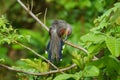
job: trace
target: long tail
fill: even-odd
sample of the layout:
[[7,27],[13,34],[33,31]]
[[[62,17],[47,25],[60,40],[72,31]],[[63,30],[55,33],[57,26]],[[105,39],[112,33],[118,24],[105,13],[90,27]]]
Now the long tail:
[[52,62],[56,61],[59,62],[62,58],[62,47],[64,44],[64,43],[60,37],[59,38],[57,34],[51,34],[50,40],[48,44],[46,49],[49,55],[48,54],[48,59]]

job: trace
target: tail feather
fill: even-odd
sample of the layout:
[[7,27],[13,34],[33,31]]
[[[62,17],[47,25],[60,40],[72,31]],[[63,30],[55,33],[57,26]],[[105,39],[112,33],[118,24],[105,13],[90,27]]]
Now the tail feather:
[[53,61],[57,60],[57,62],[61,60],[59,59],[62,59],[62,47],[64,44],[64,43],[60,37],[59,38],[57,34],[51,34],[51,37],[46,49],[49,55],[48,54],[48,59],[53,62]]

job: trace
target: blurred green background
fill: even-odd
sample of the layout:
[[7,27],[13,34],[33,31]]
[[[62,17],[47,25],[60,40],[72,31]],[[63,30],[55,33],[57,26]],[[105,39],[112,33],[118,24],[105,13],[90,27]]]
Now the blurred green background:
[[[66,21],[67,22],[71,25],[73,30],[71,35],[68,40],[75,44],[80,44],[80,37],[88,32],[90,28],[94,27],[93,22],[94,19],[101,15],[108,9],[113,6],[113,4],[119,1],[120,0],[33,0],[33,8],[31,5],[32,0],[22,0],[26,6],[30,8],[32,7],[32,12],[42,21],[44,21],[44,16],[46,8],[47,8],[46,22],[45,24],[49,27],[50,27],[52,22],[57,19],[61,19]],[[13,27],[19,30],[19,33],[32,36],[30,42],[25,42],[23,41],[24,44],[30,47],[42,55],[46,56],[46,57],[48,56],[44,54],[46,46],[49,40],[49,35],[47,31],[43,28],[18,4],[16,0],[1,0],[0,3],[0,16],[5,15],[10,23],[11,23]],[[38,58],[35,55],[23,48],[17,45],[13,44],[9,45],[5,44],[0,46],[0,58],[5,58],[6,62],[4,62],[8,65],[20,65],[24,64],[20,62],[20,59],[23,58],[31,58],[29,59]],[[73,48],[66,45],[66,46],[65,50],[64,48],[63,61],[61,64],[69,65],[67,64],[71,63],[71,54],[79,50]],[[15,73],[12,72],[0,67],[0,80],[17,80]]]

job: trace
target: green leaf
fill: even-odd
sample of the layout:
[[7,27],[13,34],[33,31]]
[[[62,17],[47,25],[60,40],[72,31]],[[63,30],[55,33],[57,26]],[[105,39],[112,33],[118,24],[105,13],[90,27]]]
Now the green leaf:
[[118,2],[114,4],[114,6],[119,7],[120,7],[120,2]]
[[75,2],[67,2],[67,4],[65,4],[65,8],[69,10],[70,9],[74,8],[75,7],[77,3]]
[[86,66],[84,70],[83,69],[83,73],[84,77],[89,77],[98,76],[99,74],[99,69],[95,66]]
[[23,47],[21,47],[21,46],[17,44],[13,44],[12,47],[14,49],[23,49]]
[[105,37],[106,36],[99,34],[89,33],[81,37],[81,40],[84,42],[89,42],[98,43],[104,41]]
[[81,72],[73,74],[63,74],[59,75],[52,80],[66,80],[70,78],[73,78],[73,80],[79,80],[82,76],[82,70]]
[[80,8],[91,7],[92,4],[90,0],[83,0],[80,2],[78,2],[78,5]]
[[74,75],[70,74],[64,74],[60,75],[54,78],[53,80],[65,80],[70,78]]
[[[104,8],[105,2],[104,0],[98,0],[100,1],[96,0],[94,1],[94,5],[97,10],[97,11],[101,12]],[[102,3],[102,4],[101,5],[101,3]]]
[[40,64],[38,64],[33,61],[29,59],[20,59],[23,61],[27,63],[27,65],[31,67],[40,71],[40,67],[39,69],[40,66],[37,66]]
[[116,24],[120,25],[120,15],[119,17],[117,17],[116,21],[115,19]]
[[42,60],[36,59],[32,60],[28,59],[20,59],[25,62],[26,62],[28,66],[37,70],[40,72],[43,72],[48,71],[49,67],[47,63],[40,61]]
[[5,62],[5,59],[1,58],[0,61],[0,63]]
[[78,80],[82,77],[89,77],[98,76],[99,74],[99,69],[97,67],[93,66],[86,66],[84,70],[79,72],[80,73],[72,74],[63,74],[59,75],[53,79],[56,80],[66,80],[70,78],[72,78],[76,80]]
[[104,49],[105,43],[99,43],[97,44],[93,44],[89,47],[88,48],[88,52],[91,54],[95,54],[99,52],[103,47]]
[[106,44],[109,50],[113,56],[118,57],[120,54],[120,40],[119,40],[114,37],[110,37],[106,38]]
[[120,67],[119,69],[120,65],[120,61],[115,57],[111,55],[109,56],[102,57],[102,58],[91,63],[89,64],[97,66],[98,68],[103,69],[104,67],[106,74],[107,72],[107,76],[108,75],[111,77],[117,77],[117,74],[120,74]]
[[81,66],[79,61],[76,59],[72,59],[73,63],[77,64],[79,67]]

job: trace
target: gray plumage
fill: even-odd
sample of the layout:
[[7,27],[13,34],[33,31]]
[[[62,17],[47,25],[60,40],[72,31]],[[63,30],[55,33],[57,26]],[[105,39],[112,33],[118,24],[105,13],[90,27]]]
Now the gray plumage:
[[62,60],[62,47],[64,44],[63,39],[62,41],[62,36],[65,34],[67,36],[71,34],[72,30],[70,25],[64,21],[62,20],[55,20],[52,24],[52,25],[49,31],[50,36],[50,40],[48,44],[47,49],[46,49],[49,55],[48,54],[48,58],[51,62],[55,61],[59,62],[60,60],[61,58]]

